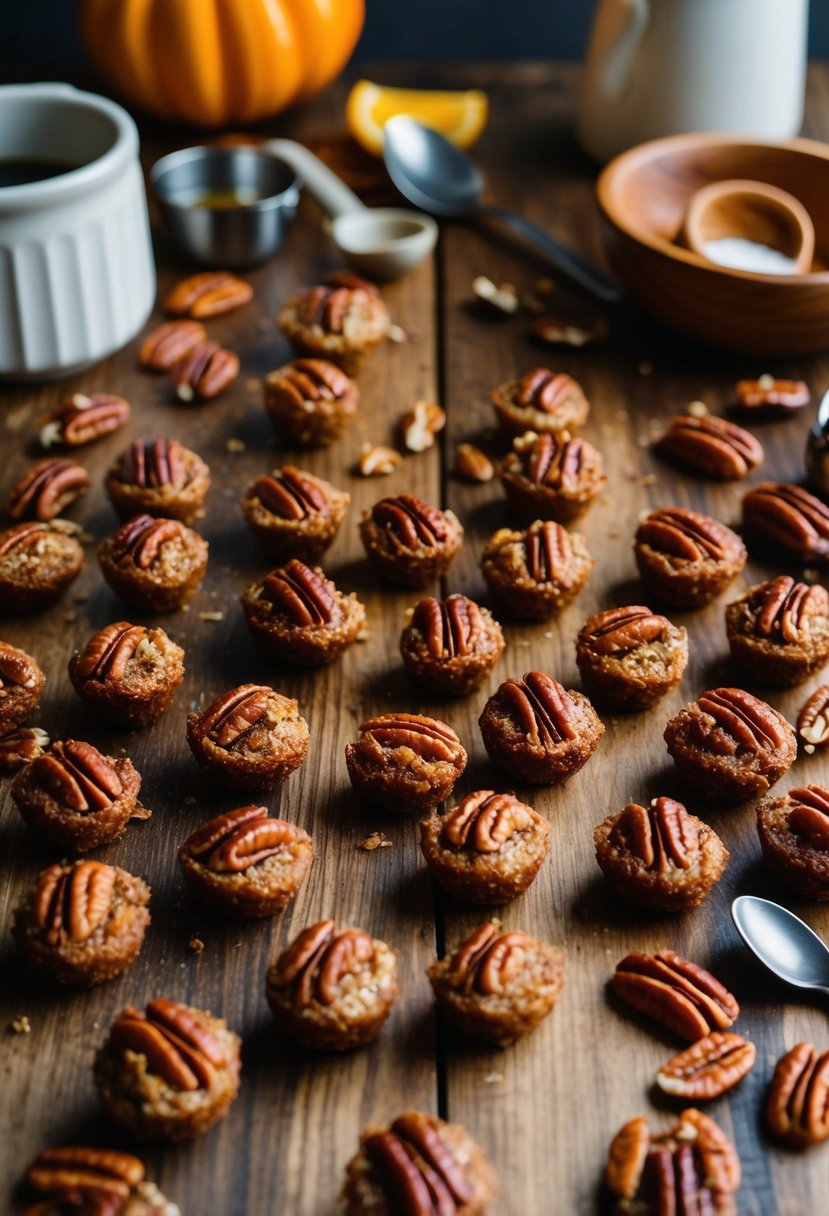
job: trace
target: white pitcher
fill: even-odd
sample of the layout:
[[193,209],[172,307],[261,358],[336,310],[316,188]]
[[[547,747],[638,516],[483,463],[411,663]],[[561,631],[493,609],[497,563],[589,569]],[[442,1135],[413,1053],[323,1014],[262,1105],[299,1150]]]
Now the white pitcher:
[[802,122],[805,87],[808,0],[599,0],[586,58],[578,114],[578,137],[586,152],[601,162],[640,142],[665,135],[694,131],[733,131],[779,141],[796,135]]

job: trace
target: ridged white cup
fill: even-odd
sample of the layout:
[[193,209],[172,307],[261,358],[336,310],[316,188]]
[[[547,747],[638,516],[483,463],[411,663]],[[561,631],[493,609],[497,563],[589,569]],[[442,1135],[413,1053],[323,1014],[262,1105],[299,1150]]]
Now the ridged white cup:
[[113,353],[135,336],[148,317],[155,298],[155,274],[144,186],[138,156],[138,132],[130,116],[116,103],[61,83],[0,86],[0,158],[66,161],[81,166],[59,176],[30,184],[0,188],[0,376],[7,378],[52,378],[73,373]]

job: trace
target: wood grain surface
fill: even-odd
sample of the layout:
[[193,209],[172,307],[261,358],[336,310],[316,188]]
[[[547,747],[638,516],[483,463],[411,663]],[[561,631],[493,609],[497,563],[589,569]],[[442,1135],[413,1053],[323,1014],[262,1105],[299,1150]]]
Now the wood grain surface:
[[[829,380],[826,358],[784,363],[739,360],[685,344],[625,305],[618,310],[606,346],[565,353],[541,351],[527,339],[529,316],[487,322],[470,307],[471,280],[480,273],[528,292],[550,272],[493,231],[446,223],[434,261],[383,291],[394,319],[413,340],[384,346],[360,375],[361,409],[350,432],[329,450],[304,455],[276,448],[261,402],[261,377],[289,355],[272,319],[282,298],[337,264],[313,204],[305,199],[289,243],[273,261],[253,273],[254,304],[208,327],[243,359],[240,380],[222,399],[192,409],[173,404],[164,382],[136,371],[135,345],[67,384],[2,389],[3,494],[34,459],[38,418],[64,391],[111,389],[134,403],[130,430],[79,451],[96,488],[72,514],[97,542],[117,525],[101,488],[103,474],[130,436],[176,435],[210,463],[214,482],[200,529],[211,544],[208,575],[189,611],[158,620],[186,650],[187,677],[170,711],[142,733],[109,734],[79,705],[66,674],[66,661],[93,631],[126,613],[100,579],[91,542],[84,572],[61,604],[35,618],[0,621],[0,636],[33,652],[49,676],[37,721],[54,737],[72,735],[130,755],[143,777],[142,798],[154,816],[96,855],[141,875],[152,885],[152,924],[140,959],[125,975],[89,993],[58,990],[19,962],[8,934],[13,908],[55,852],[25,830],[4,781],[0,787],[2,1108],[3,1211],[17,1210],[22,1169],[41,1145],[85,1141],[129,1147],[124,1135],[103,1116],[92,1085],[91,1061],[118,1009],[161,994],[211,1009],[245,1037],[241,1095],[219,1127],[189,1147],[143,1149],[150,1173],[187,1216],[319,1216],[337,1211],[337,1193],[361,1126],[414,1105],[462,1122],[488,1151],[501,1177],[498,1216],[594,1213],[608,1141],[622,1121],[646,1111],[661,1128],[673,1109],[651,1089],[653,1074],[676,1046],[609,1003],[605,987],[616,961],[630,949],[674,948],[710,968],[734,990],[744,1008],[737,1028],[758,1045],[756,1069],[712,1114],[737,1141],[743,1165],[741,1216],[802,1216],[823,1211],[829,1191],[829,1148],[796,1155],[773,1146],[762,1131],[762,1106],[773,1063],[784,1049],[804,1039],[826,1047],[826,1005],[778,985],[741,947],[728,913],[734,895],[750,891],[786,902],[826,937],[829,911],[796,899],[770,879],[760,859],[752,806],[703,813],[732,853],[726,874],[702,908],[677,917],[634,911],[603,887],[593,853],[592,828],[614,808],[658,794],[683,795],[661,741],[666,718],[703,689],[739,679],[727,660],[723,604],[775,569],[754,560],[729,593],[705,610],[675,615],[690,631],[691,660],[681,687],[644,715],[609,716],[598,752],[577,776],[558,789],[519,790],[553,825],[551,855],[528,893],[499,912],[506,927],[526,930],[567,948],[569,974],[559,1006],[531,1037],[501,1052],[473,1045],[434,1017],[425,967],[488,915],[456,905],[432,887],[419,852],[417,822],[384,817],[352,797],[342,750],[367,715],[393,707],[434,713],[456,727],[471,757],[457,795],[482,787],[510,788],[487,762],[476,722],[487,695],[502,679],[539,667],[578,687],[573,640],[585,616],[602,607],[641,601],[630,544],[640,512],[676,502],[736,523],[743,486],[705,484],[656,461],[648,446],[666,419],[696,399],[726,411],[737,377],[768,372],[805,377],[817,398]],[[450,475],[456,443],[470,439],[498,455],[488,392],[498,382],[545,362],[578,377],[593,404],[586,435],[604,452],[608,489],[579,524],[597,564],[578,601],[548,625],[519,626],[503,620],[508,646],[487,688],[450,705],[417,691],[402,672],[397,646],[404,610],[419,597],[379,588],[364,561],[355,523],[377,496],[406,489],[456,510],[467,539],[442,588],[488,601],[478,564],[482,543],[509,518],[498,483],[471,487]],[[207,817],[245,801],[203,779],[184,741],[184,714],[247,679],[298,697],[313,736],[307,762],[267,804],[313,834],[316,857],[307,883],[283,915],[261,924],[228,924],[199,910],[181,890],[175,846]],[[351,512],[324,565],[340,587],[358,592],[368,608],[370,637],[332,668],[303,674],[260,657],[249,636],[237,600],[242,588],[267,569],[244,524],[237,497],[253,476],[288,458],[350,491]],[[429,83],[488,89],[491,123],[477,150],[497,201],[516,207],[580,249],[598,254],[592,170],[571,141],[576,71],[548,65],[432,69]],[[263,999],[265,966],[302,927],[326,915],[363,926],[399,951],[401,997],[376,1044],[342,1057],[315,1054],[278,1039]],[[395,419],[417,399],[441,400],[450,420],[439,445],[383,479],[362,480],[353,471],[362,444],[393,441]],[[385,193],[379,175],[337,138],[347,82],[268,130],[321,146],[374,200]],[[808,416],[756,427],[766,450],[766,466],[751,478],[799,479]],[[811,76],[807,134],[829,138],[829,71],[816,67]],[[144,134],[146,162],[193,137],[153,127]],[[780,788],[829,777],[824,759],[801,757]],[[788,693],[757,689],[791,719],[815,680]],[[373,75],[401,85],[425,80],[415,65],[386,65]],[[586,305],[557,285],[548,311],[568,317]],[[161,290],[184,272],[159,240]],[[373,830],[384,831],[392,846],[368,852],[356,847]],[[25,1015],[32,1032],[15,1035],[10,1023]]]

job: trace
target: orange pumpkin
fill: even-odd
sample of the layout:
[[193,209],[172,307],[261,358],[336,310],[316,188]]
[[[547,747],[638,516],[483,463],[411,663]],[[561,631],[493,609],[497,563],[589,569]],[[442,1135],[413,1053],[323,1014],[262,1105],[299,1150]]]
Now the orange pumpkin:
[[204,126],[253,122],[317,92],[340,73],[355,46],[364,22],[364,0],[81,0],[81,30],[89,55],[106,80],[131,103],[157,116],[174,121]]

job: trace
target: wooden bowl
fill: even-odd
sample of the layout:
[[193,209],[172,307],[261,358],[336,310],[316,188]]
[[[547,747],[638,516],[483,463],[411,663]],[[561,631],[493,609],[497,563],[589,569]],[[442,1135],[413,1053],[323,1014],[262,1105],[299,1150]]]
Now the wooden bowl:
[[[630,294],[646,309],[672,328],[698,340],[739,353],[788,356],[829,348],[829,146],[803,138],[779,145],[711,133],[667,137],[640,145],[614,159],[601,174],[597,186],[603,237],[610,263]],[[763,182],[787,191],[804,205],[815,226],[815,252],[809,273],[783,276],[752,273],[714,265],[681,244],[687,208],[693,194],[710,183],[735,178]]]

